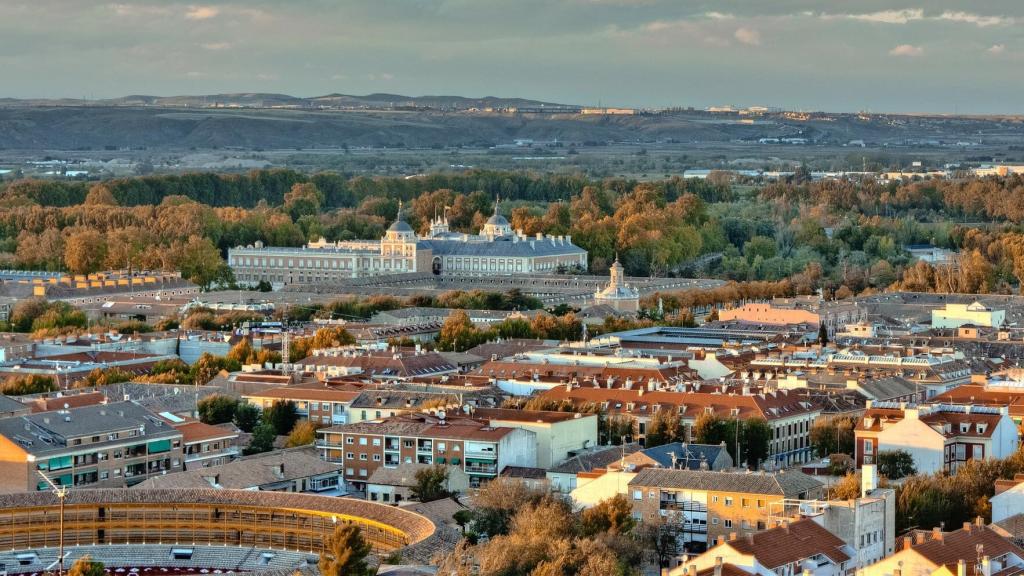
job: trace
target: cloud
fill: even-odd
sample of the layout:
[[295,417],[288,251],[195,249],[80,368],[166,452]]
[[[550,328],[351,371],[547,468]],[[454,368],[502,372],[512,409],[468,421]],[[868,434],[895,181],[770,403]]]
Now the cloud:
[[734,36],[741,43],[749,45],[756,46],[761,44],[761,37],[759,32],[755,29],[744,27],[740,27],[735,31]]
[[230,49],[232,47],[231,43],[227,42],[214,42],[210,43],[206,43],[199,45],[203,48],[207,50],[217,51]]
[[968,23],[981,27],[1013,24],[1016,19],[1002,16],[986,16],[959,11],[946,11],[938,16],[939,20]]
[[924,13],[922,9],[902,9],[898,10],[886,10],[867,13],[849,14],[823,14],[822,17],[826,19],[842,18],[869,22],[891,24],[906,24],[912,21],[920,20],[924,19]]
[[392,73],[383,72],[381,73],[372,73],[368,75],[368,79],[372,81],[379,80],[389,81],[394,79],[395,77]]
[[991,46],[985,51],[990,54],[997,55],[1005,53],[1006,48],[1004,44],[995,44]]
[[220,9],[212,6],[189,6],[185,14],[185,18],[191,20],[205,20],[213,18],[220,14]]
[[704,17],[713,20],[731,20],[735,18],[734,14],[729,13],[725,13],[714,11],[704,13]]
[[920,56],[924,53],[924,49],[919,46],[908,44],[902,44],[895,47],[889,51],[889,54],[893,56],[908,57],[916,57]]

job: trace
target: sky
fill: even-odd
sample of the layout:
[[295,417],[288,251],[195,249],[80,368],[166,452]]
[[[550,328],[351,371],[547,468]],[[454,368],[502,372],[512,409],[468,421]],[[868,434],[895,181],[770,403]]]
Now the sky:
[[34,98],[47,97],[104,98],[135,94],[162,95],[268,92],[305,96],[383,92],[411,95],[507,96],[574,104],[641,107],[732,105],[774,106],[795,110],[969,113],[1023,113],[1024,2],[1017,0],[921,0],[912,4],[877,0],[802,1],[798,0],[245,0],[196,3],[171,0],[0,0],[0,97]]

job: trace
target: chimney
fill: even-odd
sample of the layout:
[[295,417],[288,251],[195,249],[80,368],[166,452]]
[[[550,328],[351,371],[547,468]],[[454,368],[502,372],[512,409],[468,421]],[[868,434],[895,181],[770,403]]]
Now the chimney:
[[906,550],[910,550],[912,546],[913,543],[909,535],[903,538],[903,549]]
[[723,559],[721,556],[715,558],[714,576],[722,576]]
[[932,531],[932,540],[943,542],[943,535],[942,528],[938,527],[934,527]]
[[966,561],[962,558],[958,560],[957,565],[956,576],[967,576]]
[[914,534],[914,544],[917,545],[923,544],[925,542],[926,534],[923,532],[918,532]]
[[976,517],[975,522],[976,526],[980,527],[984,527],[985,525],[984,520],[981,516],[977,516],[979,517]]
[[992,576],[992,565],[991,560],[989,555],[983,555],[981,562],[981,568],[982,576]]

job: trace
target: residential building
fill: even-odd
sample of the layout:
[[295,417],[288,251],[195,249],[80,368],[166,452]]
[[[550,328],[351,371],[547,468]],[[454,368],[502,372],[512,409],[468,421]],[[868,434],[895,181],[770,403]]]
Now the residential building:
[[899,450],[908,452],[913,458],[918,473],[953,472],[961,465],[971,459],[1004,458],[1014,454],[1018,445],[1018,430],[1005,407],[936,404],[932,405],[911,405],[891,403],[869,403],[867,409],[855,428],[855,457],[857,466],[876,463],[879,452]]
[[[414,499],[413,489],[418,485],[416,477],[417,472],[430,470],[434,464],[404,463],[393,468],[385,467],[379,467],[375,469],[366,482],[366,500],[391,504],[400,504]],[[469,477],[461,467],[456,465],[447,465],[446,469],[447,477],[442,488],[452,494],[467,492],[470,486]]]
[[925,354],[904,356],[893,354],[867,354],[860,351],[847,351],[843,352],[825,351],[820,354],[783,354],[755,358],[749,362],[748,369],[749,373],[759,373],[764,379],[776,379],[794,372],[800,372],[803,378],[810,379],[814,376],[821,375],[854,379],[873,379],[891,377],[901,377],[913,382],[919,387],[926,398],[931,398],[956,387],[971,382],[971,370],[965,361],[947,353],[941,355]]
[[1012,480],[997,479],[995,483],[995,494],[990,498],[992,523],[997,523],[1024,513],[1024,474],[1016,474]]
[[62,486],[109,488],[132,486],[154,476],[181,471],[183,467],[182,433],[136,403],[127,401],[0,419],[0,492],[8,493],[29,490],[48,490],[49,486],[41,475]]
[[[564,461],[548,469],[546,476],[552,491],[568,494],[577,488],[580,483],[580,475],[586,475],[612,467],[616,463],[620,463],[628,456],[643,449],[637,442],[618,446],[598,446],[572,454]],[[583,478],[584,484],[590,478]]]
[[736,531],[708,550],[692,558],[686,558],[675,568],[668,572],[669,576],[724,575],[727,570],[730,575],[771,576],[793,576],[799,574],[806,576],[846,576],[851,573],[852,565],[851,551],[844,541],[811,519],[800,519],[756,533],[747,533],[741,536]]
[[520,483],[530,490],[541,491],[548,491],[550,487],[546,474],[546,469],[541,467],[506,466],[500,473],[501,478],[506,480]]
[[896,543],[895,503],[896,497],[895,488],[879,488],[877,468],[873,465],[866,465],[862,468],[861,481],[861,491],[858,497],[846,500],[783,500],[778,508],[773,507],[772,516],[785,522],[793,518],[808,518],[819,524],[846,543],[852,560],[847,568],[858,570],[885,558],[894,552]]
[[104,351],[85,351],[33,358],[24,358],[0,363],[0,378],[23,375],[35,375],[51,377],[60,388],[69,388],[75,382],[86,377],[93,370],[115,368],[138,375],[147,374],[157,362],[175,360],[177,356],[170,354],[162,355]]
[[513,230],[505,217],[497,213],[497,204],[494,213],[477,235],[449,232],[447,217],[441,217],[432,221],[429,235],[420,237],[404,219],[401,208],[396,220],[381,239],[329,242],[322,238],[299,248],[266,247],[260,242],[247,246],[238,246],[228,251],[228,263],[239,281],[252,283],[266,280],[275,288],[295,283],[321,283],[370,276],[419,273],[431,273],[435,275],[490,276],[510,276],[516,274],[552,274],[564,270],[587,270],[587,252],[573,244],[570,236],[527,236]]
[[823,494],[823,485],[817,480],[800,472],[792,471],[774,474],[762,473],[740,473],[653,468],[646,468],[638,472],[628,483],[628,497],[632,504],[634,518],[641,523],[676,522],[681,530],[680,540],[690,552],[703,552],[713,543],[734,533],[742,536],[766,530],[769,526],[770,506],[784,499],[819,499]]
[[405,414],[442,410],[457,411],[463,406],[458,395],[442,392],[426,392],[386,389],[361,391],[351,402],[346,410],[345,423],[352,424],[372,420],[377,420]]
[[917,530],[902,537],[902,545],[897,545],[898,550],[893,554],[865,568],[865,573],[874,576],[894,576],[924,574],[936,576],[989,576],[1017,574],[1024,570],[1024,550],[992,528],[979,523],[966,523],[958,530],[947,532],[938,527],[930,531]]
[[301,386],[285,386],[242,395],[242,400],[251,404],[262,410],[270,407],[279,402],[294,402],[297,412],[302,420],[308,420],[320,426],[331,426],[347,423],[346,415],[352,402],[359,396],[360,392],[355,390],[341,390],[326,386],[314,388]]
[[806,462],[812,457],[809,436],[812,423],[822,412],[822,407],[810,401],[808,397],[785,390],[756,393],[748,387],[738,387],[716,383],[697,386],[676,385],[666,390],[649,391],[647,386],[641,385],[634,389],[592,387],[576,385],[553,388],[542,394],[544,398],[561,401],[569,401],[579,408],[596,406],[608,414],[628,417],[636,422],[637,440],[644,441],[648,424],[659,410],[671,410],[680,418],[690,441],[692,427],[701,414],[715,414],[722,418],[743,420],[753,418],[766,420],[772,432],[769,444],[769,461],[772,466],[786,466]]
[[6,418],[14,416],[19,416],[27,414],[31,412],[31,408],[27,405],[11,397],[4,395],[0,395],[0,418]]
[[568,412],[538,411],[491,408],[477,408],[470,413],[473,418],[487,421],[492,427],[518,428],[534,432],[537,443],[537,467],[546,469],[567,459],[573,452],[598,445],[598,415]]
[[358,487],[364,487],[375,470],[380,467],[396,468],[403,463],[444,464],[460,467],[469,477],[471,486],[477,486],[496,477],[507,465],[536,467],[537,455],[536,433],[528,430],[515,428],[495,427],[483,421],[459,417],[448,419],[442,410],[436,416],[425,414],[409,414],[378,421],[366,421],[318,430],[318,447],[324,460],[344,464],[344,478]]
[[458,374],[458,367],[436,352],[425,352],[418,350],[402,351],[385,348],[374,349],[354,347],[340,347],[314,350],[312,355],[296,362],[280,364],[280,369],[286,372],[314,373],[321,380],[328,378],[357,375],[364,378],[380,381],[395,381]]
[[625,467],[633,466],[638,469],[646,467],[652,467],[678,469],[724,471],[733,468],[734,463],[724,444],[712,445],[697,444],[681,442],[675,442],[659,446],[645,449],[625,457],[623,461]]
[[1001,327],[1005,323],[1006,311],[1002,309],[995,309],[978,301],[967,304],[947,302],[944,308],[932,311],[932,327],[938,329],[955,329],[968,325],[976,327],[995,328]]
[[291,492],[313,492],[325,494],[344,494],[341,478],[341,466],[321,460],[313,447],[306,446],[297,448],[278,450],[241,458],[225,464],[171,474],[152,477],[137,487],[141,489],[215,489]]
[[184,460],[183,470],[192,470],[198,468],[205,468],[226,464],[238,458],[240,454],[240,450],[238,446],[239,431],[231,424],[215,425],[206,424],[197,420],[181,418],[168,413],[159,415],[182,434],[182,449]]

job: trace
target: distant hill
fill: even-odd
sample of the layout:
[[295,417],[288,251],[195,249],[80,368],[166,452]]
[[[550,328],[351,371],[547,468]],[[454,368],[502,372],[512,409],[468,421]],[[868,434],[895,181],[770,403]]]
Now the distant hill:
[[360,96],[334,93],[321,96],[307,98],[275,93],[229,93],[225,94],[167,96],[134,95],[102,100],[58,99],[0,99],[0,106],[147,106],[170,107],[216,107],[274,108],[279,107],[312,108],[331,107],[383,109],[401,107],[467,110],[473,108],[544,107],[567,107],[565,105],[520,98],[506,98],[490,96],[479,98],[440,95],[410,96],[395,94],[377,93]]
[[[706,143],[758,145],[759,140],[793,138],[807,145],[887,147],[892,146],[955,147],[967,154],[975,146],[1024,146],[1024,122],[1021,118],[892,115],[771,113],[762,115],[714,114],[693,110],[678,110],[655,114],[613,115],[549,112],[562,105],[518,98],[441,96],[410,97],[393,94],[348,95],[330,94],[313,98],[299,98],[283,94],[239,93],[214,95],[166,97],[135,95],[105,101],[0,99],[0,148],[23,150],[62,150],[143,147],[153,150],[207,149],[228,147],[273,149],[358,146],[417,147],[453,146],[494,146],[520,140],[592,144],[615,142],[674,142],[687,145]],[[495,113],[470,110],[511,107],[548,113]]]

